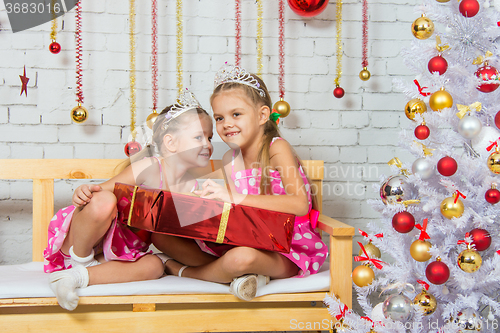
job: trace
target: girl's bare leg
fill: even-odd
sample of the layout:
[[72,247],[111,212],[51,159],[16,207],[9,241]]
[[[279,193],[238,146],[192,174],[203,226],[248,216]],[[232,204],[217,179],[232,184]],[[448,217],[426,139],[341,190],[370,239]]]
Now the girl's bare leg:
[[153,233],[152,238],[153,245],[168,256],[188,266],[198,266],[207,264],[218,258],[202,251],[194,240],[190,239],[167,235],[163,234]]

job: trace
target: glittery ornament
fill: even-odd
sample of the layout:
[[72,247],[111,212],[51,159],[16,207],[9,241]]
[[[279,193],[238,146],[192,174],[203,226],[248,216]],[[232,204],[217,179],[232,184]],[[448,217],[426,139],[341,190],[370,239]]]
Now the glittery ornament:
[[498,80],[499,74],[496,68],[492,66],[490,66],[485,63],[485,66],[480,67],[474,74],[478,79],[478,84],[476,88],[483,93],[487,93],[495,91],[499,87],[500,83]]
[[435,311],[437,307],[437,301],[435,297],[424,289],[423,289],[421,293],[417,294],[413,301],[413,304],[415,304],[419,305],[419,308],[423,310],[424,315],[429,315],[435,312]]
[[416,99],[411,99],[405,106],[405,115],[406,115],[408,119],[412,120],[414,119],[416,114],[421,114],[427,111],[427,109],[426,105],[421,99],[415,98]]
[[[369,257],[372,258],[381,258],[381,254],[380,249],[377,248],[373,243],[369,242],[368,243],[364,245],[365,250]],[[364,255],[363,254],[363,250],[361,248],[358,254],[360,256]]]
[[475,310],[471,308],[467,308],[458,312],[456,316],[451,320],[452,322],[450,326],[460,328],[459,333],[476,332],[481,331],[483,327],[483,319],[481,315]]

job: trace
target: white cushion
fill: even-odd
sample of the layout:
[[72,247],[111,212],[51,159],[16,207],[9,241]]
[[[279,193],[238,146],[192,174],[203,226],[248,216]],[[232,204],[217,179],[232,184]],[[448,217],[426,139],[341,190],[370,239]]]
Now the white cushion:
[[[135,295],[182,294],[201,294],[205,293],[218,294],[229,294],[229,286],[225,284],[214,283],[188,278],[182,278],[174,276],[166,276],[157,280],[110,284],[89,286],[78,291],[79,296],[102,296]],[[49,286],[48,281],[49,274],[43,272],[43,262],[32,262],[25,264],[0,266],[0,299],[13,298],[55,297]],[[329,266],[326,261],[319,273],[303,278],[292,278],[273,280],[267,285],[258,289],[257,296],[280,293],[291,293],[321,291],[328,291],[330,283]]]

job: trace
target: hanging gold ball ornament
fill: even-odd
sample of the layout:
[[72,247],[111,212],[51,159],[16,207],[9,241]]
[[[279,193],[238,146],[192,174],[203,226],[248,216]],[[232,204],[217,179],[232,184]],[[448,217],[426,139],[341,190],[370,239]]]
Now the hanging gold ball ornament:
[[[365,250],[369,257],[372,258],[381,258],[381,253],[379,249],[374,245],[370,242],[368,242],[368,243],[364,245]],[[358,255],[360,256],[364,256],[363,250],[361,248]]]
[[274,110],[279,113],[281,118],[284,118],[288,116],[290,112],[291,111],[290,106],[283,98],[279,98],[281,99],[275,103],[273,107]]
[[471,273],[476,271],[481,267],[482,263],[482,259],[478,251],[469,247],[468,248],[462,251],[459,255],[457,261],[459,267],[464,271],[468,273]]
[[371,75],[372,74],[368,71],[367,67],[363,67],[359,74],[359,78],[363,81],[366,81],[370,79]]
[[410,247],[410,253],[413,259],[420,262],[424,262],[430,259],[431,255],[429,251],[432,245],[430,242],[418,239],[414,241]]
[[493,173],[497,174],[500,174],[500,153],[499,151],[495,151],[488,157],[487,162],[488,167]]
[[79,104],[78,106],[74,107],[71,111],[71,118],[74,122],[78,123],[82,123],[86,121],[88,117],[88,112],[84,107]]
[[456,218],[461,217],[464,211],[464,205],[462,201],[458,198],[456,202],[454,197],[448,197],[441,202],[440,207],[441,212],[444,217],[448,219],[452,219],[454,217]]
[[430,108],[434,111],[440,111],[443,109],[447,108],[451,108],[453,105],[453,99],[451,95],[443,89],[445,88],[443,86],[441,89],[435,92],[430,96],[429,103]]
[[436,0],[437,2],[442,3],[446,3],[450,1],[451,0]]
[[418,39],[419,39],[423,40],[428,38],[433,34],[434,30],[434,23],[428,18],[424,16],[426,15],[422,15],[421,17],[416,19],[413,23],[411,29],[414,36]]
[[375,277],[375,275],[373,269],[366,264],[358,266],[353,270],[352,275],[352,279],[355,284],[359,287],[363,287],[367,286],[372,283],[372,282]]
[[405,114],[409,120],[414,120],[416,113],[421,114],[427,111],[427,108],[425,103],[421,100],[417,98],[411,100],[406,104],[405,109]]
[[437,301],[435,297],[424,289],[423,289],[421,293],[417,294],[413,301],[413,304],[418,304],[421,309],[423,310],[423,314],[425,315],[429,315],[435,312],[435,311],[437,307]]
[[151,129],[153,129],[154,122],[155,122],[158,116],[158,114],[155,109],[147,118],[146,121],[147,126]]

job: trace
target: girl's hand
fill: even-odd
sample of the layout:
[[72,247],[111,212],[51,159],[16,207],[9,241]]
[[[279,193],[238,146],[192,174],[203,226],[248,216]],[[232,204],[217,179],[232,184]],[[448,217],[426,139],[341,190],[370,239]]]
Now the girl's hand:
[[89,203],[93,195],[91,194],[94,192],[98,192],[102,190],[102,187],[98,185],[89,185],[86,184],[79,186],[75,191],[72,198],[72,204],[77,207],[82,207]]
[[207,199],[219,199],[225,202],[231,202],[231,199],[228,190],[210,179],[207,179],[202,185],[202,190],[193,191],[195,194],[200,195],[200,197]]

